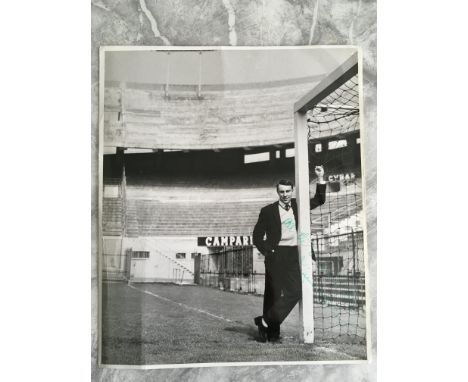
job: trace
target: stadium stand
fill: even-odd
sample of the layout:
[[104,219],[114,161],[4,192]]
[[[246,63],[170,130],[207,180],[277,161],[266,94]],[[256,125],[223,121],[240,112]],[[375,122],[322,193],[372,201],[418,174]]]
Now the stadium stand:
[[[249,201],[225,199],[218,193],[219,201],[204,202],[190,201],[140,199],[127,199],[127,233],[129,237],[142,236],[212,236],[238,234],[251,234],[260,210],[264,205],[273,200],[261,197],[256,201]],[[349,195],[345,198],[341,198],[337,195],[331,195],[332,201],[320,212],[312,211],[312,233],[320,231],[330,224],[340,220],[340,216],[356,213],[361,207],[361,195]],[[122,208],[120,199],[104,198],[103,233],[108,236],[119,236],[122,231]],[[161,197],[169,197],[172,189],[168,188],[167,194],[159,193]],[[203,218],[200,217],[200,211],[204,211]],[[323,218],[330,215],[330,220]],[[225,196],[232,195],[229,191]]]
[[103,231],[104,235],[109,236],[119,236],[122,234],[123,226],[123,211],[122,202],[121,198],[103,198]]
[[[260,173],[250,172],[245,176],[237,174],[232,176],[222,174],[208,178],[183,172],[176,174],[163,173],[151,176],[134,176],[129,174],[127,178],[126,232],[129,237],[144,236],[204,236],[234,234],[251,234],[261,207],[276,200],[274,185],[278,179],[294,177],[290,170],[279,171],[263,166]],[[360,191],[360,178],[357,178],[355,185],[342,187],[338,192],[330,193],[326,204],[319,209],[311,212],[312,233],[320,231],[329,225],[355,213],[362,209],[362,199]],[[103,225],[104,234],[110,236],[120,235],[122,228],[122,198],[104,198]],[[105,184],[114,184],[116,179],[105,179]],[[315,190],[315,182],[311,180],[310,189]]]
[[105,114],[104,137],[107,146],[165,149],[218,149],[251,146],[265,146],[293,141],[293,115],[291,111],[291,100],[299,98],[317,83],[317,77],[296,80],[292,83],[248,84],[241,88],[234,88],[205,85],[201,97],[196,96],[196,86],[172,85],[169,98],[165,96],[164,85],[143,86],[135,84],[106,84],[105,99]]

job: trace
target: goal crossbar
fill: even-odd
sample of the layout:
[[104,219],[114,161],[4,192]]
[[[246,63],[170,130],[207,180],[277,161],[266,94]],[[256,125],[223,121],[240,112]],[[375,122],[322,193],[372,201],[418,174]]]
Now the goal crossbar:
[[294,112],[305,113],[315,106],[327,96],[358,73],[358,56],[357,52],[352,55],[341,65],[325,77],[317,86],[294,103]]

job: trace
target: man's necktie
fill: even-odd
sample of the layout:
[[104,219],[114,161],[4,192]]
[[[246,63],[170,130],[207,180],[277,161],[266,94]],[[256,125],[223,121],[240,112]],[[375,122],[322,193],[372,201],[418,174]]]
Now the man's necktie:
[[285,210],[288,211],[289,211],[290,207],[290,205],[288,204],[285,205]]

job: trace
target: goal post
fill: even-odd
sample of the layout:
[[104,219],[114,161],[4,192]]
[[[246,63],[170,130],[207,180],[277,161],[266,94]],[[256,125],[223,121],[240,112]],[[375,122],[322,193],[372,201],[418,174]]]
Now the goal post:
[[301,339],[306,343],[314,343],[313,302],[312,258],[311,253],[310,220],[310,214],[306,212],[310,211],[309,188],[309,172],[308,153],[307,128],[307,122],[306,113],[296,111],[294,120],[295,124],[295,170],[296,198],[298,205],[298,248],[300,261],[302,284],[302,298],[299,305],[299,313],[302,324],[302,331],[300,334]]
[[[318,124],[323,120],[331,129],[327,135],[333,135],[342,133],[349,126],[350,120],[354,121],[355,116],[359,114],[359,105],[356,106],[353,98],[354,94],[346,90],[341,92],[337,90],[346,85],[358,72],[358,56],[357,51],[343,63],[330,73],[308,93],[294,103],[295,171],[296,197],[298,205],[298,246],[301,270],[302,286],[302,298],[299,305],[299,313],[301,324],[300,338],[306,343],[314,343],[314,329],[313,266],[311,242],[311,231],[309,177],[309,141],[311,137],[308,121],[310,121],[310,113],[315,109],[319,110],[314,122]],[[333,95],[337,92],[337,96]]]

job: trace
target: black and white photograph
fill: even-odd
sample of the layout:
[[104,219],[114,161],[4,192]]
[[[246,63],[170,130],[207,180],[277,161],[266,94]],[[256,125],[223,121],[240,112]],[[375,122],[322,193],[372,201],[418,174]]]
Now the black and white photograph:
[[464,137],[467,79],[464,75],[466,7],[457,3],[397,2],[311,0],[133,1],[96,0],[63,4],[56,1],[6,3],[4,29],[2,187],[3,249],[2,309],[3,380],[87,381],[314,382],[463,381],[466,348],[465,307],[467,200],[463,195],[466,142]]
[[99,138],[99,362],[102,367],[193,367],[211,365],[331,363],[367,361],[370,341],[365,209],[365,174],[362,158],[363,133],[361,51],[353,46],[250,48],[202,47],[107,47],[100,49]]

